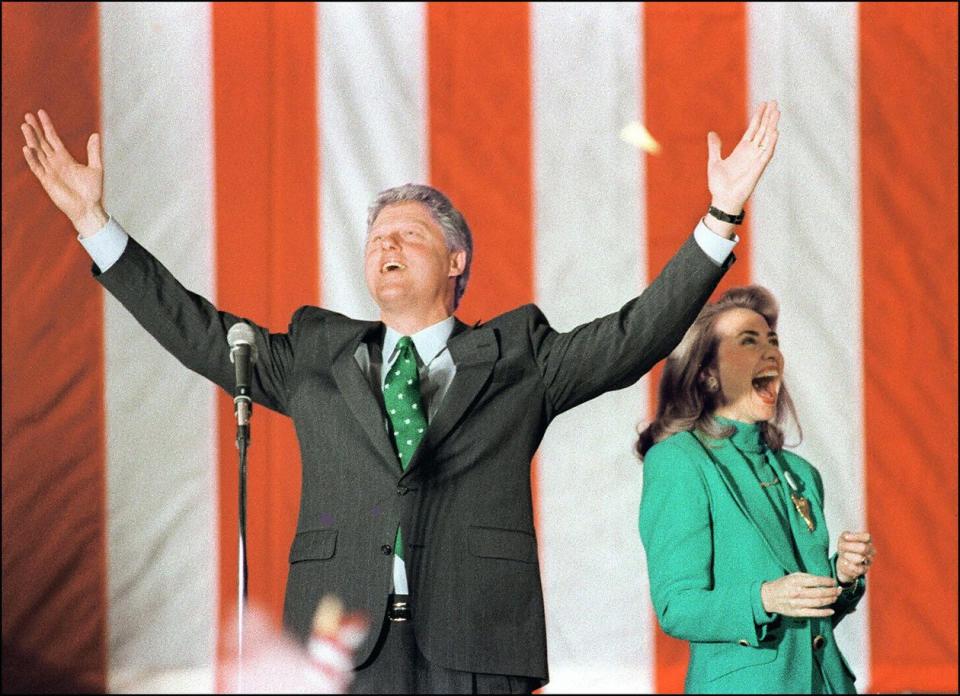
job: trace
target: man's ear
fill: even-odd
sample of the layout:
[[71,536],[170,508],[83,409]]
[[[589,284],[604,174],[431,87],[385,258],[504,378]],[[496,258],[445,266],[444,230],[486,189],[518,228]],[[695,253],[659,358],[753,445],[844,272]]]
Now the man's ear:
[[459,250],[450,253],[450,263],[448,277],[454,277],[462,275],[465,269],[466,261],[466,250]]

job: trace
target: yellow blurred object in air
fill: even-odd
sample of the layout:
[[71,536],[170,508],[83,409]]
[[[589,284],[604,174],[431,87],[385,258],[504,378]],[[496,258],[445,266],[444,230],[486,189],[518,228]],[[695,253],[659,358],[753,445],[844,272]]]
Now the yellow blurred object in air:
[[632,121],[623,128],[620,133],[621,139],[628,143],[633,145],[650,154],[655,155],[660,153],[661,149],[660,145],[643,125],[638,121]]

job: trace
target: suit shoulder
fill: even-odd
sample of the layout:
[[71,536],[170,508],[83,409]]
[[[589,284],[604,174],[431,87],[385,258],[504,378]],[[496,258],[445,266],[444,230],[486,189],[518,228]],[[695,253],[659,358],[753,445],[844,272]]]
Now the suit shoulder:
[[673,434],[651,447],[647,452],[644,458],[644,466],[683,468],[689,470],[698,469],[707,461],[701,445],[692,432],[686,431]]
[[301,322],[320,321],[324,321],[332,323],[342,322],[347,323],[354,323],[358,321],[339,313],[319,307],[311,305],[305,305],[298,308],[293,314],[291,318],[291,324]]
[[541,309],[534,303],[529,303],[503,313],[487,321],[481,323],[481,326],[489,326],[495,328],[500,328],[522,326],[533,326],[539,324],[550,325]]

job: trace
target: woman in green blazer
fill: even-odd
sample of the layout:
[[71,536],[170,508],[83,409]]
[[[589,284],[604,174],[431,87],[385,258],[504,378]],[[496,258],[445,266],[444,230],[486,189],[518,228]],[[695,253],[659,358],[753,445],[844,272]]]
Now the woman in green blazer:
[[730,290],[717,303],[706,306],[665,365],[656,420],[641,433],[637,448],[644,462],[640,533],[646,551],[653,605],[664,632],[691,643],[685,691],[705,693],[855,693],[854,676],[835,642],[833,627],[857,606],[865,590],[865,576],[875,553],[868,532],[840,534],[835,556],[828,556],[829,539],[823,512],[823,486],[818,470],[801,458],[784,450],[781,423],[795,412],[783,382],[783,359],[776,338],[777,303],[768,290],[755,286]]

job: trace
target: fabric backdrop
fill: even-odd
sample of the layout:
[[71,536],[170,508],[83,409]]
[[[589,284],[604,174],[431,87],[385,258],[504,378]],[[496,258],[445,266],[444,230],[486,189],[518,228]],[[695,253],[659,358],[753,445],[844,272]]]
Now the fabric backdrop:
[[[759,99],[778,98],[782,114],[779,149],[748,209],[734,268],[720,287],[762,283],[781,299],[781,346],[805,433],[795,449],[823,472],[830,531],[869,529],[879,549],[865,601],[837,635],[865,690],[957,690],[957,4],[876,3],[410,3],[399,4],[3,3],[3,24],[3,689],[210,690],[236,603],[237,468],[231,400],[169,357],[90,277],[90,264],[67,220],[52,207],[22,159],[20,124],[25,112],[46,108],[73,154],[84,159],[88,133],[103,133],[107,209],[188,287],[279,332],[301,304],[316,303],[364,320],[378,316],[361,275],[366,206],[380,189],[414,180],[438,186],[463,210],[475,233],[476,259],[460,317],[471,323],[533,300],[561,330],[614,310],[648,284],[706,210],[706,131],[715,129],[729,153]],[[609,394],[560,417],[549,430],[532,470],[547,614],[552,691],[667,691],[682,688],[686,646],[661,634],[653,617],[637,523],[642,468],[632,452],[637,428],[653,414],[656,372],[631,388]],[[248,526],[250,603],[279,619],[299,489],[299,460],[291,422],[259,407],[252,420]],[[645,154],[618,137],[623,126],[637,119],[662,146],[658,154]]]

